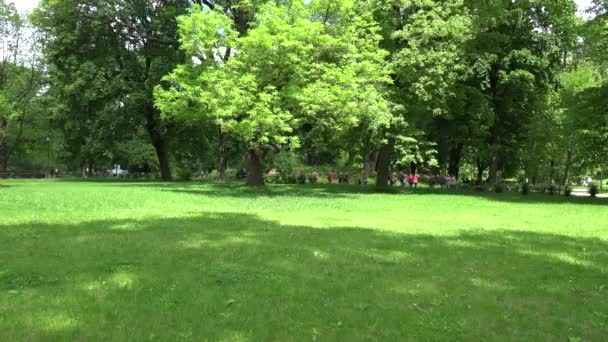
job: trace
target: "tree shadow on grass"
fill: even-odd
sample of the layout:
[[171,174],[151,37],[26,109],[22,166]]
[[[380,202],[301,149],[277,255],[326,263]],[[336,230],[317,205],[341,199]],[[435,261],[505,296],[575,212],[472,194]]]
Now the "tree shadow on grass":
[[503,193],[451,190],[435,188],[423,188],[413,189],[398,187],[393,187],[381,192],[377,191],[373,185],[368,186],[328,184],[284,185],[270,184],[265,187],[254,188],[246,186],[243,182],[231,181],[227,182],[213,181],[193,181],[173,182],[113,180],[82,180],[83,183],[101,186],[110,186],[138,188],[146,188],[185,194],[202,195],[209,197],[222,197],[245,198],[276,197],[329,198],[339,198],[377,194],[392,195],[398,197],[409,195],[425,196],[430,195],[441,195],[475,197],[500,202],[542,204],[608,205],[608,198],[572,197],[534,193],[525,196],[519,193],[507,192]]
[[271,185],[260,188],[251,188],[239,183],[204,183],[194,184],[182,183],[173,185],[165,185],[162,190],[180,193],[204,195],[210,197],[225,197],[246,198],[269,197],[305,197],[328,198],[342,198],[351,196],[364,196],[374,194],[392,195],[396,198],[411,195],[419,196],[438,195],[475,197],[493,201],[514,203],[547,204],[607,205],[608,205],[608,198],[572,197],[534,193],[525,196],[519,193],[501,193],[466,191],[420,188],[422,189],[412,189],[393,187],[379,193],[373,186],[364,187],[353,185],[326,184],[318,185]]
[[526,232],[477,231],[445,236],[396,234],[367,228],[348,227],[328,229],[283,225],[253,215],[207,213],[185,218],[135,221],[131,220],[96,221],[75,225],[54,225],[35,223],[18,226],[0,226],[0,261],[0,340],[15,340],[232,340],[562,340],[572,337],[601,341],[608,333],[608,244],[605,240]]

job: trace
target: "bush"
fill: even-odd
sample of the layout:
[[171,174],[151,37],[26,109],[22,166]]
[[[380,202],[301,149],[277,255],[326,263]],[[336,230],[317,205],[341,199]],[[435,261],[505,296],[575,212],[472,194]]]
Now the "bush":
[[475,190],[479,192],[485,192],[489,190],[487,186],[484,184],[479,184],[475,186]]
[[191,169],[187,168],[181,168],[180,170],[179,168],[178,175],[179,179],[183,181],[189,181],[192,179],[193,173]]
[[287,179],[285,180],[285,184],[297,184],[297,178],[295,174],[290,174],[292,175],[288,175]]
[[568,197],[570,197],[572,194],[572,188],[568,185],[567,184],[564,188],[564,195]]
[[275,157],[274,161],[274,165],[279,176],[284,183],[291,184],[295,184],[296,182],[294,173],[299,164],[297,155],[291,152],[279,152]]
[[592,198],[593,197],[597,197],[597,196],[599,192],[598,186],[595,184],[591,184],[589,187],[589,191],[588,191]]
[[305,174],[300,172],[299,172],[296,177],[297,183],[300,184],[306,184],[307,178]]
[[313,172],[306,175],[307,179],[308,177],[308,182],[311,184],[317,184],[319,180],[319,173],[315,172]]
[[505,189],[505,187],[503,183],[501,182],[496,182],[493,186],[494,191],[497,193],[503,193]]
[[427,183],[431,188],[436,186],[437,185],[441,184],[440,183],[439,177],[434,176],[430,175],[432,176],[428,176],[426,180]]
[[278,184],[279,182],[279,177],[276,175],[271,175],[265,174],[264,179],[265,177],[265,183],[270,184]]
[[547,188],[547,192],[551,195],[553,196],[556,192],[559,192],[557,187],[553,184],[550,184]]
[[526,182],[524,183],[523,183],[521,187],[521,191],[522,195],[528,195],[530,192],[530,184]]

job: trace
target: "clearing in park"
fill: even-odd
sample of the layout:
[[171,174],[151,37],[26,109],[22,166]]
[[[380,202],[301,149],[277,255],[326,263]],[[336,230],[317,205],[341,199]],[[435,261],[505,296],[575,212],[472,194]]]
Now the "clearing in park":
[[0,187],[0,339],[4,341],[39,340],[211,340],[215,341],[356,340],[450,340],[601,341],[608,335],[608,212],[604,199],[554,197],[543,195],[453,193],[426,191],[375,194],[361,188],[345,186],[272,186],[266,189],[249,189],[235,184],[197,183],[151,183],[40,181],[3,181]]

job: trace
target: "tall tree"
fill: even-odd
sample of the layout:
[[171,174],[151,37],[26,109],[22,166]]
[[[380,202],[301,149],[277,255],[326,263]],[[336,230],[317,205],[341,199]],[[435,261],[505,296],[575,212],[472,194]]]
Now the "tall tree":
[[315,2],[305,4],[295,1],[277,5],[269,3],[260,7],[253,23],[246,35],[239,35],[234,17],[217,7],[196,7],[191,14],[180,19],[181,44],[194,61],[180,66],[166,79],[172,86],[157,89],[157,105],[168,115],[184,118],[198,118],[216,121],[221,129],[244,143],[249,173],[248,185],[263,185],[263,158],[268,151],[277,148],[298,148],[300,139],[293,133],[302,121],[330,126],[337,132],[358,124],[363,117],[374,117],[376,122],[388,117],[389,106],[382,91],[382,85],[389,82],[383,67],[385,54],[378,48],[376,30],[370,19],[363,16],[357,16],[352,2],[345,0],[342,8],[351,8],[352,16],[338,15],[331,11],[320,13],[318,9],[332,4],[328,2]]
[[10,157],[20,146],[23,140],[24,129],[28,122],[27,118],[41,85],[41,71],[39,67],[35,37],[36,33],[29,25],[27,18],[19,14],[13,3],[9,3],[4,0],[0,0],[0,173],[7,172]]

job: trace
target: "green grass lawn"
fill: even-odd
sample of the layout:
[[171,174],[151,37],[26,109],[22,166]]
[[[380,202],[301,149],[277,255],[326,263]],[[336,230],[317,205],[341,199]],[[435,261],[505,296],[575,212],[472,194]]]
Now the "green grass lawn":
[[251,341],[461,340],[584,341],[604,341],[608,335],[608,201],[601,199],[553,197],[547,195],[491,194],[435,192],[376,194],[358,187],[324,186],[273,186],[267,189],[250,190],[236,184],[188,183],[146,183],[39,181],[0,181],[0,340],[161,341]]

